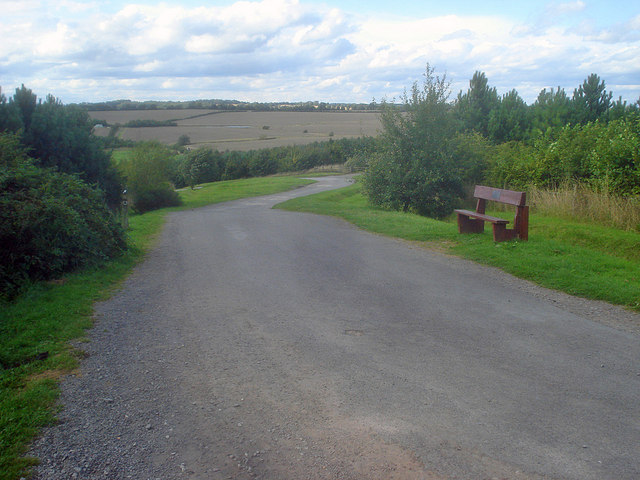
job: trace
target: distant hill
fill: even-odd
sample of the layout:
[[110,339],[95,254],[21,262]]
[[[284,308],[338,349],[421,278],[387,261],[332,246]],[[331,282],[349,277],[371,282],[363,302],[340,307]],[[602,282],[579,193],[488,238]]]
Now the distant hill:
[[173,101],[147,101],[115,100],[103,102],[91,103],[84,102],[77,105],[89,111],[151,110],[201,109],[229,111],[356,111],[374,111],[380,108],[379,103],[373,102],[368,104],[362,103],[328,103],[315,101],[301,102],[273,102],[269,103],[253,102],[245,102],[234,100],[208,99],[210,100],[196,100],[179,102]]

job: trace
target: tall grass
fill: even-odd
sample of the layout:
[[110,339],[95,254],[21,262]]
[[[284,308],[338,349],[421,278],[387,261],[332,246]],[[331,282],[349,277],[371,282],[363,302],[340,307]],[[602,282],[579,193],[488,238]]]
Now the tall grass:
[[574,184],[572,185],[565,185],[553,190],[546,190],[533,187],[528,190],[528,199],[533,211],[547,215],[575,220],[581,220],[629,231],[640,231],[640,197],[622,197],[614,195],[607,191],[596,191],[582,184]]

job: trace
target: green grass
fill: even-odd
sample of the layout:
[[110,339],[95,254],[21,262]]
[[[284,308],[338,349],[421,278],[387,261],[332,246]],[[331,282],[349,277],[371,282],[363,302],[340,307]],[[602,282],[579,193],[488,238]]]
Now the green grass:
[[111,155],[112,160],[115,165],[118,165],[123,161],[128,159],[131,151],[133,149],[129,148],[124,149],[112,150]]
[[281,177],[251,178],[247,179],[217,182],[201,185],[197,189],[193,190],[188,188],[183,189],[179,192],[184,204],[179,209],[195,208],[210,204],[235,200],[236,199],[270,194],[288,190],[313,183],[313,180],[309,180],[288,176]]
[[[369,231],[413,241],[426,242],[429,246],[482,263],[500,268],[505,271],[543,286],[587,298],[602,300],[640,311],[640,233],[536,214],[530,216],[529,242],[516,241],[493,243],[490,227],[481,235],[458,235],[454,216],[443,222],[411,214],[389,211],[369,206],[365,197],[361,194],[359,184],[347,188],[294,199],[276,206],[283,209],[337,216]],[[508,212],[492,212],[497,216],[511,219]]]
[[[108,298],[149,249],[164,223],[164,218],[168,209],[130,216],[129,243],[131,247],[127,254],[103,266],[68,275],[56,282],[35,284],[15,302],[0,304],[0,434],[0,480],[15,480],[28,474],[29,467],[36,461],[23,456],[29,443],[42,427],[55,421],[55,403],[58,393],[58,378],[77,367],[83,352],[70,346],[69,341],[82,338],[87,328],[92,327],[93,302]],[[272,177],[268,178],[241,180],[202,185],[199,189],[180,192],[185,204],[179,210],[246,197],[269,194],[287,190],[313,182],[292,177]]]

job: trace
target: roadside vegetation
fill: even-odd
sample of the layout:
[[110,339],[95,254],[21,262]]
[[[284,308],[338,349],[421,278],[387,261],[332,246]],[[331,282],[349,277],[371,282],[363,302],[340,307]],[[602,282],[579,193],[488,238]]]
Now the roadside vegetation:
[[[484,73],[476,72],[466,93],[460,92],[454,102],[449,102],[450,92],[446,76],[438,77],[428,65],[423,83],[416,83],[402,99],[402,108],[395,104],[383,104],[381,117],[383,126],[379,150],[365,162],[363,180],[363,191],[373,205],[440,218],[447,217],[456,206],[466,203],[475,183],[516,190],[558,191],[589,190],[595,194],[623,199],[637,211],[640,192],[640,104],[628,105],[620,100],[613,102],[604,82],[595,74],[590,75],[570,98],[563,90],[542,91],[534,104],[528,107],[514,90],[501,97],[490,87]],[[640,229],[637,223],[628,228]]]

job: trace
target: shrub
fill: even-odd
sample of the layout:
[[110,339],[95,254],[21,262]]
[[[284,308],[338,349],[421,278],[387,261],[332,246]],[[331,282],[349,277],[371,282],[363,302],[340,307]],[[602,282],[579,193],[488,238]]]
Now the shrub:
[[382,117],[383,132],[382,149],[379,155],[373,157],[363,179],[363,190],[373,204],[399,210],[412,211],[421,215],[440,218],[451,213],[463,194],[463,184],[460,175],[460,169],[456,167],[454,142],[455,126],[447,100],[449,93],[449,85],[444,78],[435,77],[431,68],[427,66],[424,83],[421,89],[415,82],[409,95],[403,96],[404,112],[389,104],[383,104]]
[[496,184],[519,188],[530,186],[553,189],[575,183],[589,185],[596,190],[624,196],[640,194],[640,116],[629,114],[628,118],[611,121],[607,124],[601,122],[589,123],[585,125],[566,126],[555,130],[549,130],[545,136],[537,140],[533,146],[528,146],[522,143],[512,143],[495,146],[492,156],[495,160],[490,168],[489,177]]
[[177,176],[172,178],[174,184],[178,187],[190,186],[192,188],[196,185],[202,183],[212,182],[220,180],[224,169],[222,155],[218,152],[205,147],[202,147],[195,150],[190,151],[180,157]]
[[354,172],[359,172],[363,171],[367,169],[369,164],[369,155],[363,152],[357,152],[346,161],[346,166],[349,171]]
[[182,203],[178,193],[173,189],[169,182],[147,187],[141,190],[136,191],[133,207],[134,210],[139,213],[143,213],[165,207],[177,206]]
[[181,147],[188,145],[192,142],[191,141],[190,137],[186,134],[182,134],[178,139],[176,146]]
[[172,175],[173,165],[173,153],[166,147],[154,141],[141,143],[133,149],[128,157],[121,162],[119,166],[126,178],[129,194],[133,202],[133,209],[141,213],[151,210],[180,204],[180,199],[169,183],[169,179]]
[[37,167],[21,150],[17,138],[10,135],[0,135],[0,253],[0,295],[9,297],[18,292],[22,286],[30,281],[51,279],[83,266],[99,263],[123,252],[126,246],[123,232],[104,200],[104,194],[99,190],[91,187],[75,176]]

